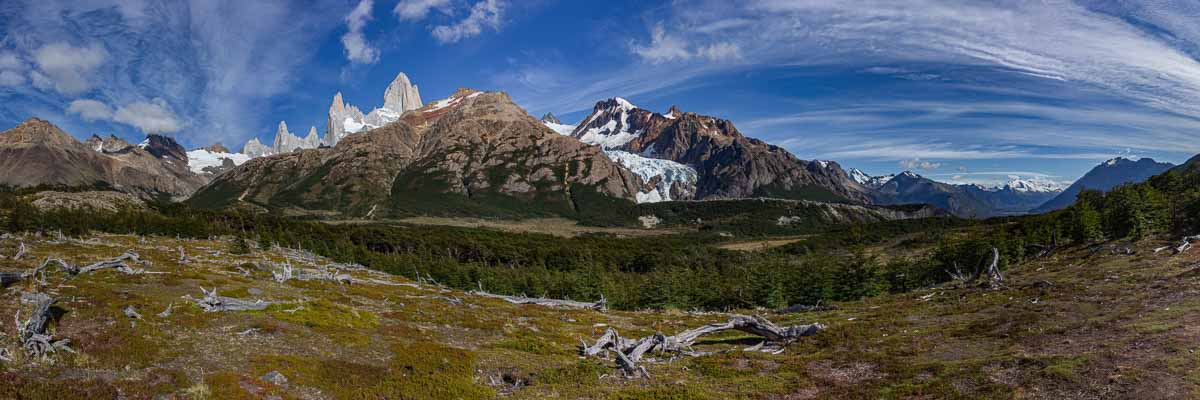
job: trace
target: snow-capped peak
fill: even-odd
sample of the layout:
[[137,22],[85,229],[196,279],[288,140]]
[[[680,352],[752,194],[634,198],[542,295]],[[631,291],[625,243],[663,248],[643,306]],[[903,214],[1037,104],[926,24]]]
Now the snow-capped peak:
[[894,175],[872,176],[856,168],[851,168],[848,172],[849,177],[856,182],[870,188],[877,188],[882,186],[896,176]]
[[592,114],[583,122],[581,127],[582,131],[575,133],[579,140],[586,143],[600,146],[605,149],[616,149],[635,139],[643,133],[643,129],[631,125],[631,113],[639,108],[623,98],[616,97],[597,104]]
[[1121,163],[1128,162],[1134,162],[1138,161],[1136,157],[1125,157],[1119,156],[1108,160],[1103,163],[1103,165],[1108,166],[1113,166]]
[[634,109],[639,108],[624,98],[618,97],[613,98],[624,111],[631,111]]

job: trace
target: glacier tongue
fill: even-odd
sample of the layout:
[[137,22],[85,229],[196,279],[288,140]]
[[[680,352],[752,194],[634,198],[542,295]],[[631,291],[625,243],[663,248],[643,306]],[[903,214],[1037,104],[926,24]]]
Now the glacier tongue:
[[252,157],[246,154],[236,153],[216,152],[205,149],[198,149],[187,152],[189,169],[194,173],[199,174],[206,174],[211,173],[205,169],[212,168],[221,168],[224,164],[225,160],[229,160],[234,165],[240,165],[248,160]]
[[[696,170],[686,165],[669,160],[649,158],[623,151],[611,150],[605,150],[605,154],[611,159],[624,166],[643,180],[644,186],[641,192],[636,194],[637,203],[649,203],[690,198],[694,195],[698,178]],[[677,193],[679,198],[673,198],[672,192]]]

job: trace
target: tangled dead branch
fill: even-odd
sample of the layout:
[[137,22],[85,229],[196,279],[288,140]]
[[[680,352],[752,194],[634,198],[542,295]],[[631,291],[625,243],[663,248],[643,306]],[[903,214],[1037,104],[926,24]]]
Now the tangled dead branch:
[[991,261],[986,267],[982,266],[977,268],[969,274],[963,272],[959,267],[957,263],[954,264],[954,271],[947,271],[953,280],[966,284],[972,283],[985,276],[988,280],[982,284],[992,287],[998,287],[1003,286],[1004,278],[999,268],[999,263],[1000,255],[998,249],[994,247],[990,250],[992,254]]
[[598,311],[607,311],[607,301],[603,296],[598,302],[583,302],[570,300],[543,298],[533,298],[521,296],[513,296],[494,294],[480,290],[471,292],[473,294],[485,297],[496,298],[501,299],[514,304],[530,304],[553,307],[560,307],[580,309],[590,309]]
[[25,278],[33,277],[37,277],[47,269],[53,266],[58,266],[60,270],[72,276],[85,274],[105,269],[113,269],[126,274],[135,275],[146,273],[144,269],[131,267],[127,262],[132,262],[140,264],[145,264],[137,253],[128,251],[117,257],[109,260],[102,261],[83,267],[79,267],[72,265],[61,259],[57,259],[49,258],[36,268],[25,274]]
[[193,301],[206,312],[246,311],[258,311],[266,309],[271,303],[260,300],[256,300],[252,301],[228,297],[218,296],[216,288],[210,291],[200,288],[205,297]]
[[596,356],[610,352],[615,354],[617,365],[627,377],[637,377],[648,376],[644,367],[638,365],[644,355],[651,352],[675,355],[696,356],[708,354],[694,351],[691,346],[702,336],[727,330],[736,330],[763,337],[763,343],[744,350],[778,353],[783,351],[784,347],[802,337],[813,335],[826,328],[824,324],[815,324],[781,327],[760,316],[732,315],[727,322],[711,324],[681,332],[673,336],[666,336],[660,332],[653,335],[636,340],[621,337],[615,329],[610,328],[592,345],[582,344],[580,352],[584,356]]
[[20,311],[14,316],[19,340],[26,353],[32,357],[38,357],[45,359],[58,350],[72,351],[69,347],[69,339],[54,340],[47,332],[51,318],[51,306],[57,301],[45,293],[38,293],[28,297],[30,297],[35,304],[32,314],[25,322],[20,322]]
[[337,269],[329,268],[324,268],[319,270],[299,269],[295,269],[290,263],[286,263],[277,271],[272,271],[273,279],[277,282],[282,283],[293,279],[301,281],[328,281],[347,284],[354,283],[355,279],[350,274],[340,273]]

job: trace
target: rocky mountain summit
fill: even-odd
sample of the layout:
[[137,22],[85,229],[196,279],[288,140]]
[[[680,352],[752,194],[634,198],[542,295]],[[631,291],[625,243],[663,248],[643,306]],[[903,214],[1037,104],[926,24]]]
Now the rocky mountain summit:
[[1038,207],[1034,212],[1048,212],[1068,207],[1074,203],[1078,194],[1084,190],[1094,190],[1107,191],[1123,184],[1143,182],[1151,177],[1172,169],[1174,164],[1158,162],[1150,158],[1144,158],[1133,160],[1122,157],[1117,157],[1106,161],[1095,167],[1057,196],[1047,201]]
[[94,135],[84,144],[45,120],[32,118],[9,130],[0,133],[0,172],[0,184],[16,187],[52,186],[73,187],[89,187],[104,186],[143,196],[167,195],[179,198],[189,195],[205,183],[206,179],[189,171],[187,152],[171,138],[159,135],[150,135],[139,145],[132,145],[114,136],[103,138]]
[[266,146],[257,138],[253,138],[244,145],[241,153],[253,158],[286,153],[304,149],[313,149],[323,146],[334,146],[348,135],[383,126],[398,119],[404,112],[421,108],[423,104],[420,97],[418,86],[412,83],[406,75],[401,71],[385,90],[383,98],[384,106],[365,114],[357,107],[344,101],[341,92],[335,93],[327,114],[326,136],[321,137],[315,127],[311,127],[306,136],[300,137],[290,132],[285,121],[280,121],[271,146]]
[[[670,161],[695,171],[694,188],[678,188],[670,191],[691,194],[686,197],[673,199],[709,199],[762,197],[867,202],[866,189],[851,179],[837,163],[826,161],[808,161],[800,159],[783,149],[743,135],[730,121],[683,111],[674,106],[664,115],[638,107],[623,98],[613,98],[596,103],[592,113],[573,129],[571,135],[583,142],[599,146],[610,152],[623,152],[616,159],[635,160],[639,157]],[[683,186],[687,181],[678,181]]]

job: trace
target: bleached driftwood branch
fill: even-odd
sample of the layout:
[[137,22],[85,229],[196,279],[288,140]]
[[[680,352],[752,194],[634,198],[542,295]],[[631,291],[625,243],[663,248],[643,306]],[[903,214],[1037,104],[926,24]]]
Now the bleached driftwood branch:
[[530,304],[553,307],[560,307],[582,309],[590,309],[599,311],[603,311],[607,310],[607,301],[603,296],[598,302],[585,302],[569,300],[544,298],[535,298],[520,296],[513,296],[494,294],[480,290],[471,292],[473,294],[485,297],[496,298],[501,299],[514,304]]
[[1004,278],[999,268],[999,261],[1000,255],[998,249],[994,247],[991,250],[992,255],[990,263],[985,267],[980,267],[968,274],[963,272],[959,267],[957,263],[954,263],[954,271],[946,271],[954,281],[958,281],[965,284],[974,282],[984,276],[989,280],[985,283],[992,286],[998,286],[1002,285]]
[[178,263],[182,265],[190,264],[190,260],[187,256],[185,250],[183,246],[178,246],[178,250],[179,256]]
[[356,281],[350,274],[340,273],[336,269],[324,268],[320,270],[300,269],[293,268],[290,263],[286,263],[281,267],[279,271],[272,271],[272,276],[276,282],[282,283],[293,279],[303,281],[327,281],[350,284]]
[[127,262],[143,263],[138,254],[132,251],[128,251],[113,259],[101,261],[84,267],[79,267],[72,265],[61,259],[48,258],[43,264],[28,273],[27,276],[34,276],[42,272],[47,268],[57,265],[61,271],[73,276],[85,274],[96,271],[106,269],[114,269],[120,272],[133,275],[141,274],[147,272],[143,269],[128,266]]
[[637,365],[645,354],[652,352],[677,354],[693,356],[703,354],[693,351],[692,345],[702,336],[727,330],[737,330],[762,337],[764,342],[746,350],[780,353],[785,346],[805,336],[813,335],[827,327],[819,323],[786,327],[781,327],[760,316],[732,315],[727,322],[711,324],[681,332],[673,336],[667,336],[660,332],[653,335],[636,340],[621,337],[616,329],[610,327],[593,345],[582,344],[580,354],[586,356],[596,356],[606,352],[615,352],[618,366],[627,377],[647,376],[645,369]]
[[52,336],[47,333],[51,316],[50,307],[57,301],[45,293],[38,293],[31,296],[35,304],[32,314],[26,321],[20,322],[20,311],[14,316],[19,340],[26,353],[31,356],[45,358],[59,350],[71,351],[69,347],[69,339],[54,340]]
[[206,312],[245,311],[258,311],[266,309],[271,303],[260,300],[251,301],[228,297],[218,296],[216,288],[210,291],[200,288],[205,297],[194,302]]
[[1200,235],[1194,235],[1192,236],[1187,236],[1183,237],[1180,244],[1174,248],[1176,255],[1184,252],[1188,250],[1193,247],[1192,243],[1195,242],[1200,241]]

